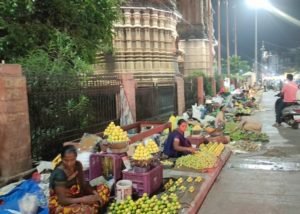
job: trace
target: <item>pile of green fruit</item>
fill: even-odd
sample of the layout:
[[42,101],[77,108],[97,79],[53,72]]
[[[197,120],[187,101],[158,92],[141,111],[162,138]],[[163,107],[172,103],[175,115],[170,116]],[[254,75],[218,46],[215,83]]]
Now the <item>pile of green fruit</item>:
[[144,213],[153,214],[159,213],[164,214],[176,214],[181,207],[181,205],[178,200],[178,198],[176,194],[172,193],[170,195],[164,194],[159,198],[155,195],[150,198],[148,196],[145,192],[144,195],[136,201],[133,201],[130,196],[124,201],[123,201],[119,203],[113,203],[110,205],[108,213],[111,214],[140,214]]
[[197,152],[193,155],[189,155],[183,156],[177,159],[175,164],[177,168],[178,167],[185,167],[194,169],[199,170],[215,167],[214,166],[217,160],[217,157],[213,154],[205,152]]

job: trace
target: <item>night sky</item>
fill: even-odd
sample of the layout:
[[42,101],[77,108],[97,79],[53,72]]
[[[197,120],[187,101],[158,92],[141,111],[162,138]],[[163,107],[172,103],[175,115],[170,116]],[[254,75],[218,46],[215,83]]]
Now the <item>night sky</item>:
[[[258,48],[260,49],[263,40],[267,49],[273,52],[280,52],[285,51],[289,48],[300,46],[300,26],[290,23],[266,10],[259,9],[258,14]],[[253,62],[254,54],[254,13],[255,15],[254,9],[249,8],[246,4],[244,0],[229,0],[230,28],[230,44],[231,54],[234,54],[234,12],[233,5],[236,4],[238,48],[238,54],[244,59]],[[270,0],[270,3],[282,11],[300,20],[300,0]],[[221,23],[222,27],[221,31],[222,43],[222,57],[226,58],[226,27],[225,0],[221,0]],[[217,40],[217,0],[212,0],[215,13],[214,20],[215,36]]]

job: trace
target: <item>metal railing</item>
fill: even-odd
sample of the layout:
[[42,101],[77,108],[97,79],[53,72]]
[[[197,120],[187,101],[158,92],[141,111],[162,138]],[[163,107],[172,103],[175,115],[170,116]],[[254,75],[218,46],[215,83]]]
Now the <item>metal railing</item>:
[[195,78],[184,78],[184,83],[185,101],[185,109],[190,109],[196,102],[197,104],[197,79]]
[[119,121],[118,108],[118,98],[120,90],[120,82],[116,75],[106,75],[76,76],[78,77],[63,75],[65,76],[50,76],[52,77],[37,76],[31,77],[27,75],[29,109],[32,144],[32,154],[34,159],[41,159],[48,160],[54,157],[60,148],[63,142],[81,137],[84,132],[94,133],[101,130],[111,121]]
[[138,87],[136,91],[136,101],[137,121],[141,120],[152,119],[162,120],[166,117],[173,113],[177,113],[177,102],[176,83],[170,86],[154,86],[142,87]]

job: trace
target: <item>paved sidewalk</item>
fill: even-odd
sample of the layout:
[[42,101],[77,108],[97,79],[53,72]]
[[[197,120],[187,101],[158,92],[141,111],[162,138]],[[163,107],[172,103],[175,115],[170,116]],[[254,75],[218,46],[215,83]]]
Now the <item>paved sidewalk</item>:
[[300,130],[294,130],[288,127],[284,127],[276,128],[272,127],[275,116],[274,114],[275,92],[270,91],[265,93],[262,98],[261,107],[264,109],[254,115],[263,123],[263,131],[267,133],[270,137],[270,142],[265,146],[261,152],[249,154],[232,155],[204,202],[198,213],[205,214],[251,214],[300,214]]

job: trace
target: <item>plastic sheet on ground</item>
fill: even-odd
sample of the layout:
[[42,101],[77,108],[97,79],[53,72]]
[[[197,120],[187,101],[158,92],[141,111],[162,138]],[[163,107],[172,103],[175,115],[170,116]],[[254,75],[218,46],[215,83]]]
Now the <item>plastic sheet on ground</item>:
[[0,189],[0,198],[3,194],[4,195],[8,193],[12,190],[17,186],[23,182],[25,180],[20,180],[22,181],[15,182],[5,186]]
[[47,203],[47,199],[46,198],[43,194],[40,188],[36,182],[32,180],[26,180],[17,186],[11,191],[8,193],[4,195],[0,196],[0,213],[3,214],[7,214],[16,213],[20,212],[19,202],[27,193],[35,195],[41,205],[45,206],[44,208],[40,207],[39,208],[37,212],[39,214],[46,214],[48,213],[48,209],[46,204],[43,203]]

